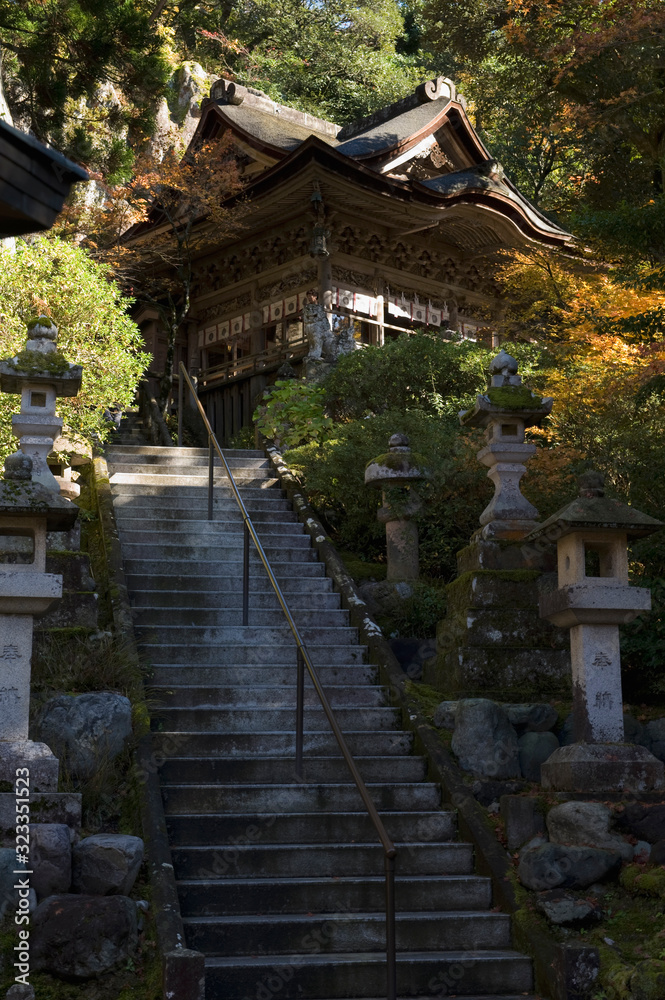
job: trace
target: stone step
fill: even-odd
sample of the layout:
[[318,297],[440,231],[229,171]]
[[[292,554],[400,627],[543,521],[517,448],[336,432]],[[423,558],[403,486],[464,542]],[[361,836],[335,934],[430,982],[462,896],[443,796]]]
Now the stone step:
[[[145,682],[147,686],[165,687],[189,684],[207,686],[223,685],[228,686],[259,686],[269,681],[270,685],[292,687],[296,679],[295,667],[266,664],[258,666],[229,664],[225,665],[192,666],[188,664],[170,665],[153,664],[149,676]],[[317,670],[318,677],[324,687],[339,685],[349,686],[376,683],[376,668],[370,664],[356,664],[351,666],[338,666],[322,667]],[[306,672],[305,683],[306,689],[311,689],[312,684]]]
[[[227,686],[209,686],[190,684],[179,686],[164,686],[149,684],[150,702],[158,712],[162,707],[197,708],[227,708],[232,705],[235,711],[250,709],[266,710],[286,708],[296,710],[296,685],[273,685],[265,684],[251,687],[247,685]],[[350,687],[335,685],[326,687],[325,692],[329,702],[333,708],[364,707],[384,707],[388,702],[383,688],[371,685],[355,685]],[[304,691],[304,707],[317,707],[320,703],[318,695],[313,686],[309,684]]]
[[[293,634],[287,624],[283,627],[255,625],[204,626],[175,624],[143,627],[138,630],[146,641],[152,641],[149,632],[157,633],[159,642],[164,643],[177,640],[181,643],[185,642],[197,647],[208,646],[212,652],[219,645],[227,649],[236,644],[245,646],[269,646],[273,648],[280,645],[292,646],[294,642]],[[302,639],[307,646],[316,644],[320,646],[335,645],[352,645],[357,639],[357,629],[345,626],[310,627],[300,629]]]
[[[190,627],[209,627],[213,626],[234,627],[242,627],[242,607],[234,608],[219,607],[210,609],[202,608],[174,607],[165,609],[153,608],[138,608],[134,602],[134,620],[137,625],[143,627],[158,627],[179,624]],[[296,624],[302,630],[318,627],[327,629],[348,627],[349,623],[348,611],[342,609],[332,610],[306,610],[293,608],[288,600]],[[256,609],[250,599],[248,619],[248,627],[278,627],[285,624],[285,614],[279,607],[274,610],[266,610]]]
[[[294,758],[259,757],[227,759],[213,758],[169,757],[160,770],[160,780],[169,784],[204,783],[247,784],[277,782],[286,783],[294,779]],[[416,782],[424,780],[427,774],[424,758],[412,756],[388,757],[359,757],[354,759],[364,781],[383,782],[393,780],[403,782]],[[309,755],[307,759],[307,781],[314,783],[337,783],[348,779],[349,771],[345,761],[339,757],[316,757]]]
[[[116,472],[111,475],[109,471],[112,496],[132,497],[136,495],[155,498],[177,497],[181,503],[190,497],[203,499],[207,508],[208,502],[208,477],[194,476],[175,476],[133,475],[122,472]],[[277,480],[257,478],[255,483],[250,479],[238,484],[238,489],[244,503],[254,500],[266,500],[274,495],[278,500],[284,497],[282,490],[277,487]],[[214,484],[214,499],[219,500],[232,500],[238,506],[227,479],[216,476]]]
[[[188,494],[184,491],[176,490],[155,493],[154,488],[147,488],[143,491],[126,490],[121,486],[112,487],[115,511],[118,516],[128,514],[133,517],[144,517],[148,519],[155,517],[181,517],[194,516],[198,519],[207,518],[208,501],[207,490],[199,490]],[[281,511],[286,518],[293,514],[290,503],[279,490],[257,491],[257,495],[248,498],[243,489],[241,496],[249,514],[253,518],[260,513],[271,514]],[[213,496],[213,513],[217,516],[227,512],[241,516],[239,506],[234,496],[222,497],[218,493]]]
[[[148,473],[140,471],[141,467],[126,466],[110,473],[110,485],[157,486],[171,486],[208,487],[208,475],[200,470],[185,470],[161,473],[156,470]],[[280,484],[276,477],[262,476],[259,470],[235,470],[234,477],[240,489],[264,490]],[[214,488],[232,493],[225,473],[216,473],[214,479]]]
[[[184,924],[188,947],[213,955],[228,955],[243,956],[259,954],[285,955],[292,952],[294,942],[310,941],[318,945],[322,954],[385,951],[385,915],[369,912],[352,914],[332,912],[318,915],[271,914],[269,920],[263,915],[198,916],[186,918]],[[396,916],[396,945],[399,953],[428,950],[436,951],[444,940],[447,948],[473,950],[508,949],[511,943],[509,917],[505,914],[464,910],[460,911],[398,912]]]
[[[196,571],[190,576],[180,573],[130,573],[126,563],[127,584],[131,594],[137,594],[146,590],[165,592],[175,591],[198,594],[204,591],[216,599],[216,595],[227,595],[226,600],[237,599],[242,604],[242,563],[234,563],[235,569],[220,575],[218,564],[209,564],[218,572],[212,572],[208,575],[195,575]],[[320,562],[299,567],[296,576],[290,563],[286,575],[284,565],[271,563],[280,588],[288,598],[311,595],[332,595],[332,580],[324,576],[325,568]],[[250,574],[249,593],[263,599],[268,595],[275,600],[275,591],[266,573]]]
[[[131,498],[129,502],[121,505],[116,500],[115,509],[116,521],[120,527],[139,527],[148,523],[154,528],[158,526],[160,530],[170,530],[173,523],[187,525],[193,524],[224,525],[226,530],[235,530],[242,527],[242,515],[236,501],[229,500],[213,504],[214,517],[212,522],[207,519],[207,502],[198,504],[194,507],[154,505],[138,505]],[[286,528],[299,523],[295,514],[282,506],[283,501],[279,498],[274,501],[256,501],[252,504],[245,504],[250,518],[257,527],[277,524]]]
[[[129,558],[125,557],[123,561],[126,573],[152,583],[153,577],[166,575],[172,578],[185,578],[191,573],[189,579],[198,580],[219,577],[242,580],[243,566],[242,558],[225,558],[223,565],[223,573],[221,560],[198,559],[173,559]],[[280,585],[286,576],[306,577],[325,577],[325,567],[322,563],[313,561],[305,562],[301,553],[295,553],[298,558],[293,560],[275,559],[269,558],[270,565]],[[258,573],[259,560],[256,553],[250,553],[250,586],[253,575],[270,585],[265,569]],[[238,550],[238,556],[242,556],[242,551]]]
[[[221,707],[208,708],[204,710],[200,707],[156,707],[152,713],[153,729],[173,731],[241,732],[260,732],[287,731],[295,727],[295,709],[275,708],[249,708]],[[382,707],[362,707],[354,708],[343,707],[335,709],[335,716],[344,733],[347,728],[355,731],[364,730],[383,730],[396,728],[399,722],[399,713],[397,709]],[[320,731],[325,721],[324,709],[314,706],[306,706],[304,710],[304,730]]]
[[[203,610],[207,608],[221,610],[242,609],[242,593],[235,587],[233,591],[187,590],[141,590],[132,586],[131,600],[134,607],[143,609],[152,608],[159,609],[170,608],[184,610],[190,608]],[[288,598],[288,605],[294,613],[320,613],[340,610],[341,599],[339,594],[332,592],[316,592],[312,593],[307,590],[299,593],[289,593]],[[283,615],[277,596],[269,583],[270,590],[262,593],[250,588],[250,608],[251,612],[264,611],[278,611]]]
[[[207,447],[168,447],[153,445],[147,445],[135,447],[126,447],[113,445],[107,449],[107,455],[111,458],[124,455],[149,457],[154,456],[166,459],[170,457],[182,457],[203,458],[207,459],[209,451]],[[254,458],[265,459],[264,451],[257,449],[223,449],[222,451],[227,461],[231,459]]]
[[[244,527],[241,513],[238,508],[233,520],[219,517],[212,520],[190,517],[160,519],[153,517],[148,520],[149,530],[145,531],[146,517],[116,516],[121,538],[131,542],[138,536],[149,542],[155,537],[168,533],[169,537],[173,536],[180,544],[186,544],[186,537],[195,536],[212,539],[220,535],[242,536]],[[285,536],[302,535],[304,530],[302,525],[294,519],[290,521],[274,518],[262,520],[249,515],[259,536],[266,535],[274,535]]]
[[[191,536],[185,535],[181,539],[175,536],[172,542],[168,533],[159,533],[153,542],[145,538],[142,542],[122,538],[122,548],[127,560],[137,559],[149,561],[158,560],[180,561],[187,560],[196,564],[200,561],[213,561],[222,562],[229,558],[241,559],[243,554],[243,542],[242,533],[238,532],[227,536],[221,535],[207,542],[199,532]],[[287,540],[276,541],[271,535],[261,540],[263,549],[269,561],[278,558],[280,562],[309,562],[316,561],[317,555],[311,547],[311,542],[308,536],[289,535]],[[259,564],[260,559],[254,543],[250,539],[250,563]]]
[[[208,452],[192,456],[191,450],[179,449],[166,449],[161,453],[144,453],[138,454],[132,449],[113,448],[108,457],[113,468],[125,470],[129,466],[140,471],[155,468],[161,472],[167,469],[193,468],[198,470],[203,469],[208,470]],[[244,455],[231,456],[225,454],[226,461],[234,474],[236,469],[270,469],[270,461],[264,456],[248,457]],[[215,453],[213,464],[215,469],[223,469],[222,462]]]
[[[195,664],[226,664],[237,665],[246,664],[255,665],[272,663],[276,665],[296,665],[296,647],[294,641],[289,645],[247,645],[201,646],[184,643],[144,641],[140,644],[147,662],[163,665],[188,663]],[[333,665],[351,665],[364,662],[366,647],[355,644],[349,645],[322,645],[306,643],[307,650],[315,667]]]
[[[371,842],[360,844],[264,844],[238,845],[233,848],[234,861],[230,868],[232,876],[287,878],[292,877],[333,878],[342,873],[347,876],[361,876],[367,874],[381,874],[384,866],[384,852],[377,836]],[[400,872],[405,875],[414,874],[451,874],[464,875],[473,873],[473,850],[470,844],[459,843],[408,844],[399,851]],[[201,847],[173,847],[171,853],[176,879],[209,878],[215,874],[213,867],[215,860],[223,849],[221,844]]]
[[[197,550],[212,550],[233,548],[241,552],[243,544],[243,526],[240,520],[235,524],[231,525],[223,521],[195,521],[192,527],[175,524],[153,531],[153,525],[147,530],[135,527],[126,529],[120,521],[120,542],[131,551],[134,545],[148,546],[156,555],[163,553],[165,547],[184,546],[193,550],[195,559]],[[312,543],[309,535],[304,535],[301,524],[290,524],[287,531],[269,531],[267,527],[279,527],[279,525],[258,525],[255,529],[266,552],[285,549],[310,549]],[[250,537],[250,550],[255,548],[254,543]]]
[[[228,852],[222,851],[218,860],[219,874],[213,878],[197,880],[178,880],[178,890],[183,916],[188,917],[200,915],[280,913],[381,912],[385,906],[385,881],[383,875],[368,875],[364,877],[341,876],[333,878],[298,877],[291,879],[256,878],[250,879],[233,877],[231,869],[234,856],[233,848]],[[458,875],[408,876],[397,874],[395,880],[396,912],[443,910],[468,910],[491,907],[491,879],[472,875]],[[177,817],[169,817],[167,823],[173,823]],[[392,815],[386,815],[387,824]]]
[[[273,955],[255,955],[251,957],[211,957],[206,959],[206,1000],[233,1000],[260,995],[257,990],[271,991],[286,1000],[298,999],[323,1000],[332,996],[362,998],[385,996],[386,963],[385,953],[378,951],[368,953],[292,954],[286,964],[276,963]],[[531,959],[510,950],[462,951],[404,952],[397,957],[397,991],[407,996],[432,996],[451,995],[462,996],[528,992],[533,986]]]
[[[333,812],[347,812],[356,810],[362,803],[358,789],[354,783],[303,784],[297,785],[292,782],[287,784],[270,783],[252,785],[162,785],[166,813],[181,814],[232,812],[308,812],[322,810]],[[420,811],[437,809],[440,804],[440,789],[436,784],[422,782],[416,783],[397,782],[393,783],[370,783],[366,786],[378,810],[394,811],[415,810]],[[333,875],[345,870],[339,868]]]
[[[172,755],[221,757],[250,756],[274,756],[295,755],[295,732],[293,728],[288,732],[275,732],[241,733],[170,730],[165,728],[150,735],[156,767],[166,758]],[[409,732],[388,730],[376,732],[345,729],[344,736],[352,754],[361,756],[383,754],[387,756],[411,753],[413,737]],[[326,730],[304,732],[303,747],[306,768],[308,755],[335,755],[342,759],[337,742],[326,721]]]
[[[222,814],[170,815],[167,819],[169,842],[174,846],[215,844],[225,849],[244,843],[310,843],[371,842],[377,833],[366,812],[354,812],[335,813],[237,814],[228,813]],[[414,811],[385,813],[382,819],[389,836],[396,842],[426,843],[433,841],[454,841],[457,834],[457,817],[454,811],[441,810],[432,812]],[[478,905],[489,906],[488,900],[468,907],[466,901],[459,901],[465,908],[474,908]],[[339,757],[337,767],[347,767]],[[274,901],[277,909],[281,909],[279,897]]]

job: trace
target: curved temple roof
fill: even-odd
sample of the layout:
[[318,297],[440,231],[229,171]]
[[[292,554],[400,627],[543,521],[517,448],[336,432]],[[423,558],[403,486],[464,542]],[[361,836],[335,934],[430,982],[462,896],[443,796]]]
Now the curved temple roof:
[[528,240],[563,247],[573,238],[536,209],[514,186],[480,140],[466,114],[466,103],[451,80],[439,78],[421,85],[415,93],[345,128],[274,102],[263,93],[220,79],[213,86],[210,99],[203,102],[202,115],[193,143],[231,131],[252,164],[247,170],[248,186],[283,183],[289,167],[296,167],[302,153],[314,144],[335,152],[327,165],[339,172],[343,157],[359,170],[358,179],[368,170],[384,180],[387,194],[406,196],[441,210],[470,203],[500,214]]

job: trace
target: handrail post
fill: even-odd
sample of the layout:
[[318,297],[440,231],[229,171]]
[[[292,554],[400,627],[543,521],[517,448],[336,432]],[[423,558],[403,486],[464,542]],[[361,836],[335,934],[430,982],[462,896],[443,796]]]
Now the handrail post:
[[396,947],[395,909],[395,856],[384,855],[385,868],[386,922],[386,953],[387,985],[386,992],[387,1000],[396,1000],[397,992]]
[[248,626],[249,595],[249,568],[250,562],[249,558],[250,552],[250,536],[248,526],[244,522],[243,533],[243,591],[242,622],[243,626]]
[[214,470],[214,456],[212,435],[209,435],[208,477],[208,520],[213,520],[213,492]]
[[296,706],[296,731],[295,754],[295,772],[296,776],[299,780],[303,780],[303,739],[304,717],[304,659],[299,645],[297,648],[297,683]]
[[183,420],[184,398],[184,381],[181,371],[178,374],[178,432],[177,441],[178,447],[182,447],[183,437]]

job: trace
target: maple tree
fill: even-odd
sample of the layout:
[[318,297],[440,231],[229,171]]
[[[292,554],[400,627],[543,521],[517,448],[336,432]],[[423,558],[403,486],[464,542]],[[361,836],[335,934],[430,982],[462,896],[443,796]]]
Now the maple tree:
[[167,333],[167,352],[160,393],[161,406],[166,409],[172,386],[174,350],[178,333],[189,312],[195,260],[225,236],[238,231],[247,205],[236,197],[241,189],[238,161],[230,139],[223,137],[218,140],[202,144],[179,159],[177,147],[171,147],[162,160],[154,151],[144,150],[137,158],[132,178],[125,184],[105,188],[103,199],[91,204],[82,200],[65,210],[59,224],[59,232],[70,238],[83,238],[93,258],[104,262],[122,286],[136,301],[151,306],[159,313],[161,328]]

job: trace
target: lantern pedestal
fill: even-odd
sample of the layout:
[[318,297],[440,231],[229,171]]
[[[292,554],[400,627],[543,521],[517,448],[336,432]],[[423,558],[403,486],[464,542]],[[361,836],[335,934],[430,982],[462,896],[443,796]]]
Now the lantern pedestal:
[[577,743],[558,748],[540,767],[543,787],[559,791],[583,793],[643,793],[664,787],[664,765],[644,747],[620,743],[594,744]]

